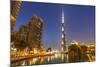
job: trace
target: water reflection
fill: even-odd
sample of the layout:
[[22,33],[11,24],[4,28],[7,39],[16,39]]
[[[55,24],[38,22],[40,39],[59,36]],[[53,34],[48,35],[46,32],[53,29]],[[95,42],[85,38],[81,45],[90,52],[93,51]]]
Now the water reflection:
[[24,60],[22,63],[22,67],[23,66],[26,64]]
[[57,63],[68,62],[68,59],[66,54],[56,54],[52,56],[50,56],[38,57],[25,60],[16,62],[17,63],[13,63],[12,66],[18,66],[29,65],[33,65],[46,64],[50,64]]
[[[56,54],[52,56],[50,56],[38,57],[24,60],[23,61],[19,61],[15,63],[14,63],[10,66],[14,67],[12,66],[22,66],[25,65],[23,66],[28,65],[34,65],[47,64],[52,64],[63,63],[67,63],[71,61],[68,61],[68,55],[66,54]],[[85,61],[87,61],[86,58]]]
[[32,58],[32,63],[30,64],[34,63],[32,64],[36,64],[36,63],[38,60],[38,58],[34,58],[33,60]]

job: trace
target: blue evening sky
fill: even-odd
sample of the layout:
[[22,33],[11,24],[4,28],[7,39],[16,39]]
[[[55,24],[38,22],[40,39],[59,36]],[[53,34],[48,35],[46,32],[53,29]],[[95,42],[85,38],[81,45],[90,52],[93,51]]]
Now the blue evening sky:
[[33,14],[34,14],[42,18],[43,20],[43,32],[42,39],[43,47],[47,47],[46,48],[50,47],[54,49],[60,49],[61,45],[60,47],[61,37],[61,21],[62,9],[63,9],[65,17],[65,26],[66,40],[68,44],[73,40],[79,41],[81,43],[93,43],[94,45],[95,39],[94,41],[95,37],[95,8],[94,6],[78,5],[61,4],[55,4],[47,3],[31,2],[22,2],[21,6],[17,19],[15,27],[15,31],[17,31],[20,27],[20,26],[24,24],[24,25],[28,23],[28,22],[31,18]]

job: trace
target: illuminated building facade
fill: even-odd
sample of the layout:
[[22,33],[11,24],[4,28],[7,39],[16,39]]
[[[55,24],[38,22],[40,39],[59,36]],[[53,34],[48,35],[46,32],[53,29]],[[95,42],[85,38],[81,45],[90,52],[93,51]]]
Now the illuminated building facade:
[[21,1],[11,1],[11,7],[10,5],[11,9],[11,32],[14,31],[15,22],[19,11],[21,5]]
[[24,48],[28,47],[28,48],[32,50],[32,49],[37,48],[37,49],[41,49],[42,41],[42,31],[43,23],[41,22],[43,22],[41,18],[35,15],[34,14],[30,20],[27,25],[23,25],[21,26],[16,34],[16,46],[18,46]]
[[11,42],[13,39],[12,40],[14,33],[14,28],[17,16],[21,5],[21,1],[11,1],[13,0],[9,1],[11,2],[11,7],[10,5],[11,9],[11,14],[10,18],[11,26],[11,40],[12,38]]
[[33,15],[33,16],[29,22],[28,25],[28,43],[30,46],[30,48],[39,48],[40,50],[42,43],[42,41],[41,43],[42,39],[42,33],[43,29],[42,31],[43,26],[43,22],[41,18],[35,15]]
[[23,25],[22,25],[16,33],[15,41],[14,42],[16,46],[16,47],[20,49],[20,48],[23,49],[27,47],[28,46],[27,41],[27,34],[28,30],[27,26]]
[[81,53],[81,47],[79,43],[80,42],[74,41],[72,41],[70,46],[68,48],[68,58],[69,62],[77,62],[81,61],[81,57],[82,53],[81,55],[82,51]]
[[[76,41],[72,41],[70,46],[68,48],[68,56],[69,62],[75,62],[88,61],[86,60],[91,61],[95,61],[95,47],[94,46],[96,45],[81,45],[80,43]],[[89,55],[90,54],[92,55]]]

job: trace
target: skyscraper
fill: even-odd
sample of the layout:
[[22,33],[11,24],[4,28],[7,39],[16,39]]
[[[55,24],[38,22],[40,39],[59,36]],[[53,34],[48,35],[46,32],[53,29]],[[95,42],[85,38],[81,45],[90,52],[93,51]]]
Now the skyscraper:
[[21,26],[17,32],[16,31],[16,35],[15,40],[16,38],[15,42],[14,40],[16,47],[23,49],[21,48],[26,48],[27,47],[31,50],[35,48],[39,50],[41,50],[42,46],[42,33],[43,29],[42,31],[43,27],[43,20],[39,17],[37,15],[33,15],[31,19],[29,20],[28,24],[22,25]]
[[39,17],[37,15],[33,15],[28,24],[28,43],[31,49],[32,48],[36,48],[40,49],[42,45],[42,41],[41,43],[42,39],[42,34],[43,24],[43,20]]
[[15,23],[19,10],[21,5],[21,1],[13,1],[11,0],[11,7],[10,5],[11,9],[11,17],[10,15],[11,23],[11,32],[15,31],[14,30]]
[[64,13],[62,9],[62,18],[61,27],[62,31],[61,29],[62,34],[61,32],[61,39],[62,37],[61,42],[61,48],[62,52],[66,50],[66,46],[65,37],[65,32],[64,28],[65,30],[64,25]]
[[11,5],[10,8],[11,6],[11,10],[10,14],[11,13],[10,18],[11,30],[10,28],[11,32],[11,42],[14,42],[15,38],[15,33],[14,29],[17,16],[21,5],[21,1],[11,1],[13,0],[10,1]]

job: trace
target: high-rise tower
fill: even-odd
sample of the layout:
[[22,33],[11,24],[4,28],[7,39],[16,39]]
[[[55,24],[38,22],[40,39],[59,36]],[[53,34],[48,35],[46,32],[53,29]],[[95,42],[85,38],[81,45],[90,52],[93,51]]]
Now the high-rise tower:
[[17,23],[15,23],[20,9],[21,5],[21,1],[16,1],[12,0],[11,1],[10,0],[11,4],[10,8],[11,6],[11,12],[10,10],[11,15],[10,16],[10,22],[11,26],[10,31],[11,29],[11,42],[14,42],[16,35],[14,34],[16,34],[14,30],[15,24]]
[[11,17],[10,15],[11,19],[11,33],[14,32],[14,28],[16,20],[17,17],[21,6],[21,1],[15,1],[11,0],[11,7],[10,5],[11,9]]
[[61,28],[62,28],[61,33],[62,31],[61,36],[62,39],[61,40],[61,49],[63,53],[66,49],[66,43],[65,38],[65,34],[64,21],[64,11],[62,9],[62,17]]

